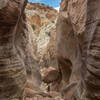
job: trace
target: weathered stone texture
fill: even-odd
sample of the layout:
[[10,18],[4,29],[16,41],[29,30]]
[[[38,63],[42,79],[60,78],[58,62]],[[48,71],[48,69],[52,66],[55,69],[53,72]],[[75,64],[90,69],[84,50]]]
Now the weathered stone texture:
[[[62,0],[58,19],[57,24],[57,52],[58,66],[61,72],[62,76],[62,80],[66,81],[67,82],[66,85],[69,84],[65,90],[64,88],[64,95],[66,99],[71,100],[75,99],[76,100],[99,100],[100,98],[100,86],[99,82],[100,74],[99,76],[100,70],[100,66],[99,68],[100,62],[99,50],[100,44],[99,45],[100,40],[99,38],[100,18],[100,1],[98,0]],[[76,81],[76,85],[75,83],[74,81]]]
[[58,13],[54,8],[50,7],[47,6],[42,4],[36,3],[28,3],[27,7],[26,8],[26,13],[28,21],[31,25],[33,29],[34,33],[36,36],[37,37],[32,38],[36,40],[37,46],[37,55],[39,63],[41,67],[47,67],[52,66],[56,67],[56,57],[55,46],[56,38],[55,40],[56,36],[56,18]]
[[[33,85],[34,86],[30,88],[33,89],[34,89],[35,86],[38,90],[40,83],[41,85],[41,76],[39,70],[38,64],[37,63],[37,59],[35,54],[36,48],[36,44],[35,40],[33,40],[34,35],[30,25],[27,23],[26,16],[24,11],[27,1],[25,0],[1,0],[0,3],[2,3],[2,5],[0,11],[0,99],[8,100],[12,98],[17,97],[19,98],[23,96],[24,90],[26,86],[26,79],[31,80],[31,85]],[[23,10],[20,9],[24,8],[23,9]],[[6,2],[6,6],[5,4]],[[21,13],[21,17],[20,15]]]

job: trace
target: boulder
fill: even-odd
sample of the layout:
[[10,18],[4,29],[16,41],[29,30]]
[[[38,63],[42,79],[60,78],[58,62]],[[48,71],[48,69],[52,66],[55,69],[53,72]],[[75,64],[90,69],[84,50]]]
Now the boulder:
[[50,68],[45,68],[41,69],[42,77],[42,78],[45,83],[49,83],[48,84],[53,82],[57,80],[59,76],[59,74],[57,70],[58,69],[56,69],[52,67],[48,67]]

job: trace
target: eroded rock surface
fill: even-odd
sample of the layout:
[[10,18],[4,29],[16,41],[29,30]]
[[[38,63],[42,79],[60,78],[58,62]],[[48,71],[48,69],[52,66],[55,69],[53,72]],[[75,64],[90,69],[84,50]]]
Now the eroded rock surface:
[[[33,37],[35,37],[35,35],[34,35],[30,25],[27,23],[26,16],[24,10],[26,6],[27,2],[26,0],[25,1],[23,0],[1,0],[0,3],[0,43],[0,83],[0,99],[3,100],[8,100],[14,98],[19,98],[22,100],[23,94],[26,87],[26,81],[28,80],[29,83],[27,83],[32,85],[31,89],[35,90],[35,87],[38,91],[41,83],[41,76],[39,71],[39,67],[37,61],[36,54],[35,56],[36,48],[36,43]],[[20,15],[21,13],[21,17]]]
[[63,90],[63,94],[66,100],[100,100],[100,89],[99,78],[100,68],[98,67],[100,60],[99,62],[99,57],[98,53],[99,53],[98,49],[100,46],[98,43],[100,42],[99,36],[100,20],[100,11],[99,13],[100,7],[100,1],[98,0],[95,1],[91,0],[62,0],[61,5],[61,6],[57,22],[57,35],[56,33],[57,39],[57,52],[58,66],[62,76],[61,82],[63,79],[66,83],[66,89]]
[[[22,21],[23,19],[25,23],[25,14],[23,10],[22,12],[21,6],[24,9],[26,5],[26,1],[22,1],[22,0],[16,2],[16,0],[12,1],[13,0],[0,0],[0,7],[1,5],[0,14],[0,99],[3,100],[8,100],[13,98],[17,98],[22,99],[25,86],[26,82],[26,73],[25,66],[21,58],[20,57],[19,53],[17,51],[17,47],[16,49],[17,44],[15,43],[16,39],[15,38],[18,31],[18,26],[20,23],[24,23]],[[20,14],[21,12],[22,14],[21,18],[19,18]],[[22,22],[18,23],[18,18],[20,22],[21,21]]]
[[46,5],[35,3],[37,4],[32,3],[28,3],[26,10],[26,16],[27,14],[28,21],[31,25],[33,29],[35,35],[36,35],[35,39],[37,44],[37,56],[41,67],[45,67],[54,66],[56,67],[56,56],[55,47],[56,31],[55,33],[56,29],[56,18],[58,13],[54,8],[46,6]]

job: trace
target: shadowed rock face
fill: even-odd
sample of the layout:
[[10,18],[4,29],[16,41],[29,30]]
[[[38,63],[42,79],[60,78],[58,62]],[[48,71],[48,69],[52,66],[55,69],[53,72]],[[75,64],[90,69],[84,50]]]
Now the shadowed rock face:
[[[65,81],[66,89],[63,90],[63,95],[64,95],[66,100],[74,100],[72,99],[79,100],[100,100],[100,83],[99,85],[100,78],[100,74],[99,76],[100,71],[99,64],[100,66],[100,61],[99,50],[100,44],[98,44],[100,41],[99,37],[100,29],[99,31],[100,25],[100,11],[99,13],[100,7],[100,1],[98,0],[95,1],[91,0],[85,0],[87,1],[81,0],[62,0],[59,15],[57,22],[57,47],[57,55],[58,65],[60,72],[60,73],[62,76],[62,80],[64,80]],[[76,84],[75,82],[76,80]]]
[[[41,76],[39,70],[38,66],[36,62],[37,61],[36,57],[34,53],[33,47],[35,46],[35,41],[33,40],[32,39],[33,36],[31,31],[30,30],[30,26],[28,25],[24,11],[21,12],[22,14],[22,15],[18,24],[18,26],[15,25],[17,24],[21,9],[22,8],[20,7],[25,8],[27,1],[25,1],[22,5],[22,0],[0,0],[0,99],[8,100],[10,98],[19,97],[19,98],[23,96],[23,94],[27,78],[32,81],[34,80],[34,84],[31,84],[35,87],[39,87],[37,86],[41,84]],[[15,33],[15,27],[17,31]],[[32,77],[35,76],[36,74],[36,77]]]
[[[62,80],[61,84],[63,84],[62,87],[63,88],[72,80],[76,80],[78,78],[79,70],[78,72],[80,65],[80,51],[79,51],[77,38],[74,33],[73,26],[72,28],[71,20],[67,13],[68,13],[67,10],[67,1],[63,0],[61,3],[61,6],[59,14],[57,21],[56,28],[56,49],[57,55],[58,67],[60,71],[61,76],[60,74],[61,77],[62,75]],[[72,69],[76,68],[75,69],[75,70]]]
[[[0,2],[4,4],[6,6],[2,6],[2,8],[0,10],[0,92],[1,96],[0,94],[0,99],[4,99],[5,98],[7,100],[10,98],[18,96],[19,97],[21,97],[23,94],[24,89],[26,80],[26,74],[25,67],[16,49],[15,45],[14,30],[15,32],[16,22],[17,24],[19,13],[20,15],[21,6],[24,7],[25,7],[26,2],[25,4],[24,2],[22,6],[21,4],[21,0],[20,1],[14,0],[15,1],[10,0],[6,2],[6,0],[5,0],[2,2],[1,2],[2,0]],[[22,19],[25,19],[25,16],[23,11],[22,14]],[[4,2],[6,3],[3,3]]]
[[36,3],[28,3],[26,9],[26,13],[28,21],[31,25],[33,29],[35,35],[34,39],[36,40],[37,46],[37,55],[40,66],[45,67],[54,66],[54,67],[58,66],[56,64],[56,57],[55,44],[56,38],[55,40],[56,36],[56,20],[58,12],[53,8],[42,4]]

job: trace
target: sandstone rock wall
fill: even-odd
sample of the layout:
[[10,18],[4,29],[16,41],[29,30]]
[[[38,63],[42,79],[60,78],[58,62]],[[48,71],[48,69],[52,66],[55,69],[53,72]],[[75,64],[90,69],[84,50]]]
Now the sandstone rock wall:
[[[23,97],[23,94],[25,87],[26,89],[25,85],[30,81],[32,87],[30,88],[34,90],[36,89],[39,90],[39,87],[41,83],[41,76],[39,70],[39,66],[37,62],[36,51],[37,47],[35,39],[34,41],[35,36],[31,27],[27,22],[26,17],[24,10],[26,6],[27,2],[26,1],[22,3],[22,0],[1,0],[0,3],[0,53],[0,68],[2,67],[3,65],[3,69],[2,70],[0,69],[0,95],[0,99],[5,100],[7,100],[14,97]],[[21,17],[20,14],[20,10],[21,12]],[[21,8],[22,6],[23,10]],[[6,73],[4,74],[1,73]]]
[[28,21],[31,25],[33,29],[34,33],[36,37],[35,38],[37,45],[37,52],[38,60],[40,64],[41,67],[43,67],[56,66],[56,58],[55,54],[56,56],[55,49],[55,43],[56,33],[55,35],[56,31],[55,33],[56,27],[56,23],[57,11],[51,7],[46,6],[42,4],[40,4],[28,3],[26,10],[26,13]]
[[[100,75],[99,77],[100,69],[98,66],[100,61],[98,53],[99,53],[98,49],[100,46],[100,44],[98,44],[100,39],[99,34],[100,33],[98,29],[100,28],[100,11],[99,13],[100,7],[100,1],[98,0],[62,0],[59,15],[57,22],[57,52],[58,66],[62,76],[61,82],[63,80],[65,80],[66,82],[67,87],[63,90],[63,95],[64,95],[66,100],[74,100],[72,99],[79,100],[99,100],[100,98],[100,86],[98,82],[100,81]],[[70,68],[71,71],[72,72],[68,74]],[[67,82],[66,78],[68,78]]]
[[[18,26],[16,25],[20,24],[18,22],[18,18],[21,23],[23,19],[25,23],[24,15],[24,11],[21,10],[21,6],[24,9],[26,5],[26,0],[24,3],[24,1],[22,2],[21,0],[16,2],[16,0],[0,0],[0,95],[1,93],[0,98],[2,100],[11,100],[13,98],[21,98],[23,97],[23,93],[25,88],[26,80],[26,72],[25,67],[21,58],[20,57],[19,53],[17,51],[17,47],[16,49],[17,44],[15,42],[15,36],[18,31]],[[20,16],[19,18],[21,12],[22,14],[21,18]]]
[[34,41],[35,36],[32,29],[30,25],[27,21],[28,20],[24,19],[23,24],[22,22],[19,26],[19,30],[17,34],[16,35],[16,39],[17,49],[19,53],[19,54],[21,57],[26,67],[25,66],[27,74],[27,79],[33,82],[32,85],[33,83],[33,87],[38,87],[41,83],[41,76],[39,71],[40,69],[39,70],[38,59],[36,54],[37,46],[35,39]]

